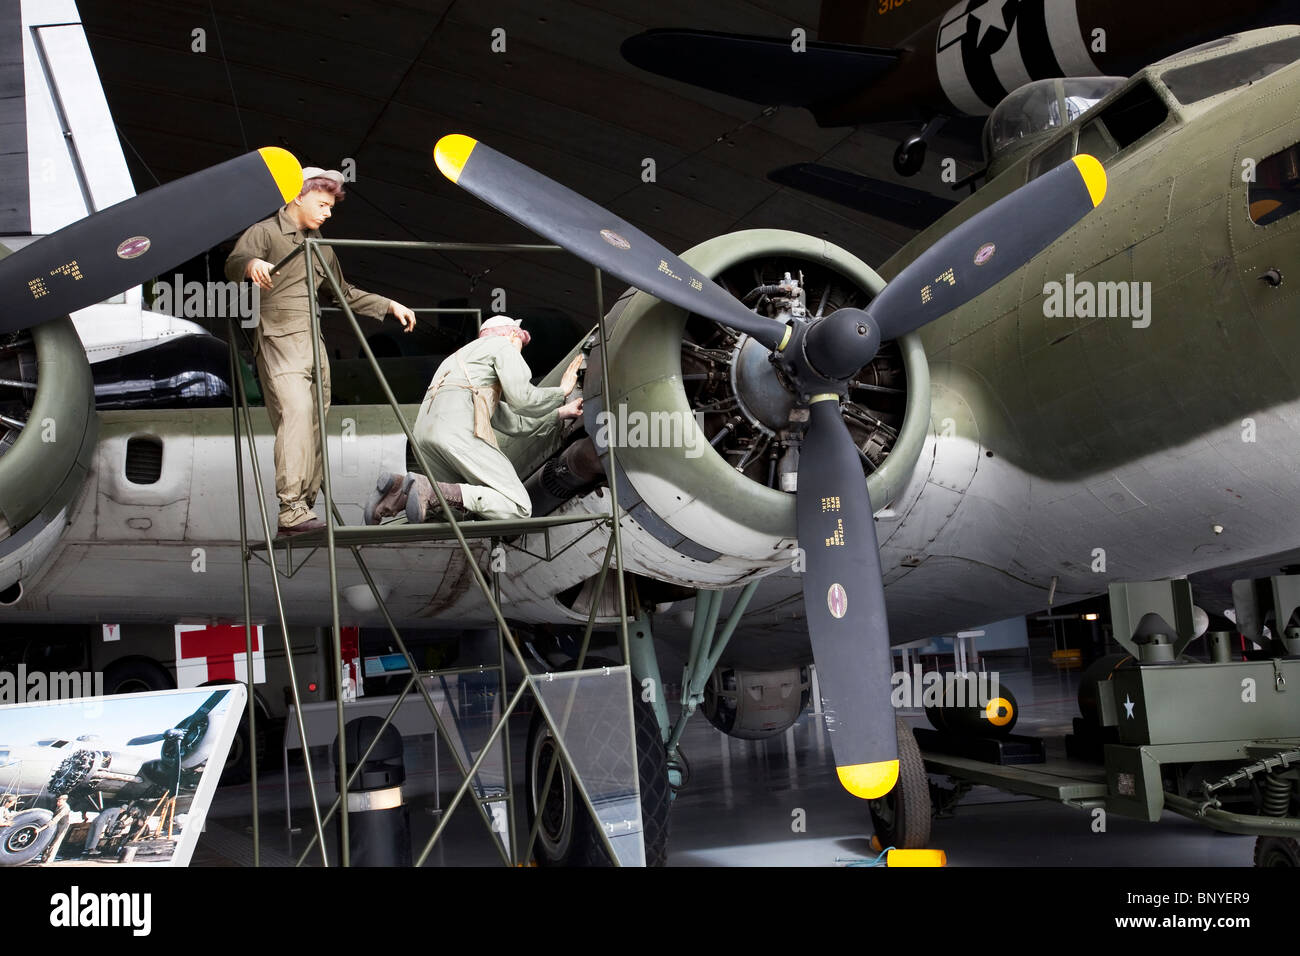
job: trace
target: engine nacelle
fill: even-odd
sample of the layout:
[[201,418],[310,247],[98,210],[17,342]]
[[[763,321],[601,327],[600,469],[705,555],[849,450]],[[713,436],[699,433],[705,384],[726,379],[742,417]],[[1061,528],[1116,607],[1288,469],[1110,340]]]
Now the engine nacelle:
[[811,692],[810,672],[806,665],[777,671],[744,671],[726,667],[716,668],[710,676],[704,694],[703,711],[713,726],[727,735],[741,739],[754,740],[772,737],[782,733],[794,724],[807,705]]
[[89,474],[98,431],[92,375],[84,348],[70,318],[63,317],[0,340],[0,378],[11,384],[0,387],[0,523],[0,606],[13,605],[21,599],[23,584],[40,572],[67,524],[67,513]]
[[[793,399],[781,385],[760,344],[646,294],[629,290],[610,311],[608,357],[593,349],[583,385],[585,426],[603,462],[608,457],[611,431],[616,428],[620,502],[643,532],[682,557],[681,565],[701,570],[699,586],[709,586],[705,567],[720,559],[774,566],[787,559],[797,540],[794,494],[798,443],[788,431]],[[823,240],[784,230],[749,230],[708,240],[683,254],[683,259],[733,292],[778,318],[792,308],[814,318],[846,305],[863,306],[883,289],[884,281],[858,258]],[[860,371],[845,407],[845,419],[864,456],[864,480],[877,510],[893,501],[912,475],[929,430],[929,368],[918,336],[910,335],[882,348],[877,360]],[[601,362],[607,360],[612,395],[602,396]]]
[[[589,357],[582,382],[584,447],[560,448],[554,435],[502,437],[501,447],[528,481],[536,513],[609,514],[611,503],[606,476],[616,472],[624,571],[685,588],[727,589],[790,564],[797,541],[796,496],[801,413],[762,344],[633,288],[615,301],[606,318],[607,347],[602,350],[595,330],[540,382],[556,386],[568,361],[585,349]],[[821,239],[785,230],[749,230],[713,238],[681,254],[685,261],[769,318],[816,320],[843,306],[865,307],[884,287],[884,280],[860,259]],[[911,480],[930,432],[930,370],[918,335],[883,343],[877,356],[853,378],[842,414],[862,456],[864,480],[877,511],[894,502]],[[581,622],[595,603],[600,622],[614,621],[614,579],[606,578],[604,593],[594,593],[605,546],[598,535],[565,551],[591,530],[574,525],[551,530],[552,545],[561,554],[548,562],[547,579],[573,581],[558,597],[503,585],[517,608],[533,602],[548,616],[556,600]],[[604,371],[608,372],[610,395],[604,395]],[[616,449],[616,470],[610,467],[611,446]]]

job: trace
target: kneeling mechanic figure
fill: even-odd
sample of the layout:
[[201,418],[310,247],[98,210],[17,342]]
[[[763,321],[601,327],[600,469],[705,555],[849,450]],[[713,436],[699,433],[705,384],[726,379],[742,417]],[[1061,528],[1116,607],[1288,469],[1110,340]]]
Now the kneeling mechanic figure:
[[368,525],[404,511],[410,523],[438,519],[437,499],[430,479],[436,481],[444,497],[459,513],[492,519],[525,518],[531,515],[531,501],[509,458],[499,449],[494,429],[509,435],[534,435],[552,432],[561,421],[582,415],[581,396],[565,404],[565,398],[575,389],[582,355],[576,356],[564,373],[559,387],[535,387],[530,384],[531,371],[520,353],[531,337],[518,320],[499,315],[484,322],[477,338],[446,359],[437,369],[413,427],[414,437],[434,472],[433,476],[381,472],[365,512]]

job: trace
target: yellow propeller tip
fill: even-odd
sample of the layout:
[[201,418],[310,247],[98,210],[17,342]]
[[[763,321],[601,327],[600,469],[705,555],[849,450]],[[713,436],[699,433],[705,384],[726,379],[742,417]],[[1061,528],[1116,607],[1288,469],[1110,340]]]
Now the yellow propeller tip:
[[272,176],[281,195],[286,203],[299,195],[303,182],[302,169],[296,158],[287,150],[277,147],[264,147],[257,150]]
[[1107,187],[1107,176],[1101,163],[1094,157],[1088,154],[1078,154],[1072,158],[1089,192],[1094,208],[1100,204],[1106,195]]
[[897,781],[899,773],[899,760],[891,760],[878,762],[836,767],[841,785],[850,793],[862,799],[875,799],[883,796],[892,790]]
[[462,134],[450,134],[441,138],[435,146],[434,155],[435,161],[442,174],[454,183],[457,182],[470,155],[477,143],[473,138]]

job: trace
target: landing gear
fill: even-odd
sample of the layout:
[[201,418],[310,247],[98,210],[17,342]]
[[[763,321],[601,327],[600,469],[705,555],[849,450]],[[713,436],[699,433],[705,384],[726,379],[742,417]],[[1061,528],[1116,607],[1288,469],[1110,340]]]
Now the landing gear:
[[10,826],[0,829],[0,866],[16,866],[28,863],[41,855],[55,836],[55,829],[47,826],[52,818],[51,811],[43,809],[32,809],[16,814]]
[[911,177],[921,170],[926,156],[928,140],[942,128],[949,117],[939,115],[932,118],[924,125],[919,133],[908,138],[899,144],[893,156],[893,164],[895,172],[902,176]]
[[918,173],[923,166],[927,150],[926,142],[919,136],[914,136],[900,143],[896,149],[893,158],[893,165],[895,172],[902,176],[909,177]]
[[[251,778],[252,772],[250,736],[247,715],[245,714],[240,724],[225,762],[220,779],[222,785],[232,786],[247,783]],[[257,717],[257,726],[256,755],[259,768],[264,766],[267,756],[267,739],[266,724],[269,720],[264,711],[259,710]]]
[[911,729],[901,718],[896,718],[900,767],[898,781],[893,789],[883,797],[868,801],[868,807],[877,838],[883,848],[914,849],[926,847],[930,840],[932,810],[928,777],[919,747]]

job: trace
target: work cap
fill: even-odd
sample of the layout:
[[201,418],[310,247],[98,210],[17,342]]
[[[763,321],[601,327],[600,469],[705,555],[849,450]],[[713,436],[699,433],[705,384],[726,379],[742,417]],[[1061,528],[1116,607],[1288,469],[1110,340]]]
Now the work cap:
[[528,331],[521,328],[522,320],[513,319],[503,315],[494,316],[483,322],[479,333],[480,337],[486,335],[506,335],[518,331],[523,335],[526,346],[532,337]]
[[302,169],[303,182],[315,178],[323,178],[331,180],[342,189],[345,182],[343,174],[337,170],[327,170],[319,167],[309,166]]

